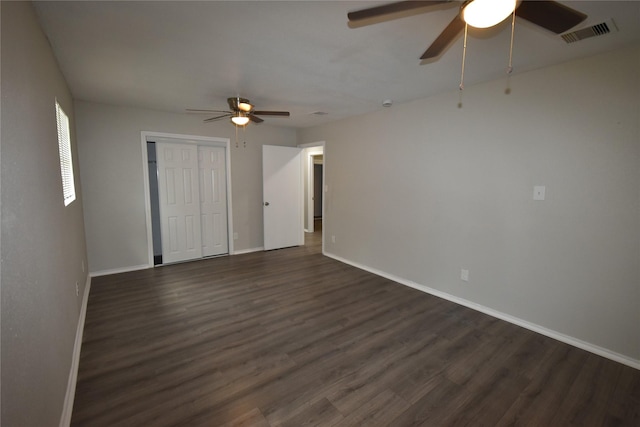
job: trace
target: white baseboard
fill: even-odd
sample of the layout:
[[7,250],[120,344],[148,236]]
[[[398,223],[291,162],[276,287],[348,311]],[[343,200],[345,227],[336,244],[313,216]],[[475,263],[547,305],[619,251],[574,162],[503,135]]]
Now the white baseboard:
[[128,272],[141,270],[153,267],[147,264],[141,264],[143,265],[132,266],[120,268],[90,272],[90,277],[96,277],[108,275]]
[[634,359],[630,357],[596,345],[581,340],[513,316],[441,291],[402,278],[346,259],[330,253],[324,253],[324,255],[346,264],[391,280],[398,283],[435,296],[469,308],[522,327],[584,350],[623,364],[636,369],[640,370],[640,360]]
[[[103,270],[94,272],[90,272],[90,277],[96,277],[109,275],[129,272],[153,268],[153,266],[146,264],[142,264],[140,265],[132,266],[113,269]],[[232,254],[237,255],[255,252],[264,251],[264,247],[255,247],[257,248],[252,248],[234,251]],[[206,258],[200,258],[196,259],[184,261],[186,262],[195,261]]]
[[70,425],[74,401],[81,349],[83,333],[91,284],[91,277],[89,274],[86,280],[81,308],[78,321],[70,371],[62,414],[60,422],[60,427],[69,427]]
[[235,250],[233,253],[233,255],[237,255],[255,252],[264,251],[264,247],[255,247],[257,248],[252,248],[239,250]]

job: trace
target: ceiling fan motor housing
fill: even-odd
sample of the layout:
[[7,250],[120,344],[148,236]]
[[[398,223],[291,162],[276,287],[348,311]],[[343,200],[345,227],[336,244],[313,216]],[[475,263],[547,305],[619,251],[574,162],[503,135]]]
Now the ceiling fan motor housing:
[[253,106],[248,99],[244,98],[237,97],[235,98],[228,98],[228,104],[232,110],[237,111],[250,112],[253,108]]

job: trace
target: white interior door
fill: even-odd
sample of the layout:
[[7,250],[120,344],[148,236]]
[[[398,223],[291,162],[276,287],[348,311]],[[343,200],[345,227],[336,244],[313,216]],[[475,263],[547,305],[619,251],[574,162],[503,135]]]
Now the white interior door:
[[200,175],[200,202],[202,245],[202,257],[228,254],[227,202],[226,186],[226,153],[224,147],[204,146],[198,146],[198,163]]
[[269,250],[300,245],[304,245],[303,222],[303,180],[302,149],[294,147],[273,146],[263,145],[263,201],[264,223],[264,249]]
[[162,142],[158,142],[156,147],[157,151],[158,185],[160,210],[162,249],[163,263],[177,262],[202,257],[202,249],[198,166],[198,150],[196,145]]

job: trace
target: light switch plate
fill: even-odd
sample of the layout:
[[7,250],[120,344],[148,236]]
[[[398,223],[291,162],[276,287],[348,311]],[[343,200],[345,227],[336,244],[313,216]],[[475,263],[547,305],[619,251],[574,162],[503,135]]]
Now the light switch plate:
[[533,200],[541,201],[545,200],[545,193],[546,189],[545,186],[534,186],[533,195]]

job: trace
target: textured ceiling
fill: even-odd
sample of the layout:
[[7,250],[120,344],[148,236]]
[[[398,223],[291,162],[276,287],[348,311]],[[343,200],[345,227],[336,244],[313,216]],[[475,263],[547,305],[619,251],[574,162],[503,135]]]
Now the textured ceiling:
[[[307,127],[381,109],[383,100],[391,99],[397,104],[446,91],[455,91],[459,85],[462,51],[461,37],[437,62],[421,64],[418,58],[457,13],[457,7],[442,7],[428,13],[406,13],[395,19],[355,28],[348,26],[347,12],[383,3],[366,1],[141,1],[75,1],[65,2],[48,1],[33,3],[75,99],[177,112],[190,108],[227,109],[226,98],[239,95],[248,98],[261,110],[286,110],[291,112],[291,118],[265,117],[265,123],[290,127]],[[521,20],[516,20],[514,56],[514,74],[610,50],[640,40],[640,1],[562,1],[566,5],[590,15],[580,28],[612,19],[620,31],[567,45],[559,36]],[[470,32],[465,75],[465,87],[504,76],[508,60],[510,25],[505,21],[494,29]],[[314,115],[318,110],[329,114]]]

